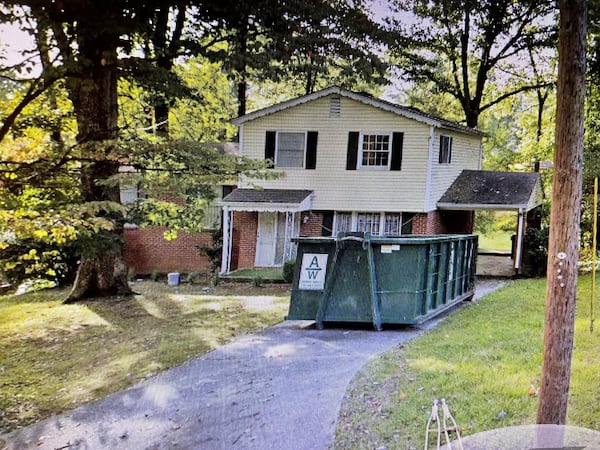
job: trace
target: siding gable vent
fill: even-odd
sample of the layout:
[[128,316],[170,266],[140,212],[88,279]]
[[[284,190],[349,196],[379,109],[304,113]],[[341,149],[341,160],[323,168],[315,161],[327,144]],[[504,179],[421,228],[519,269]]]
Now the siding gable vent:
[[332,96],[330,98],[329,113],[329,117],[340,117],[341,115],[341,100],[340,96]]

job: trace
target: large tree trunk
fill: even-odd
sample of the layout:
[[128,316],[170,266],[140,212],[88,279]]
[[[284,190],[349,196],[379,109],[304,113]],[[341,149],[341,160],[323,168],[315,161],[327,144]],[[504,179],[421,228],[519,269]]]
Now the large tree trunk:
[[[119,187],[102,185],[102,181],[118,173],[119,163],[114,140],[118,137],[117,72],[117,55],[118,35],[112,34],[110,23],[104,28],[99,27],[98,23],[87,23],[84,19],[75,25],[78,29],[78,46],[81,70],[79,76],[70,78],[67,84],[77,120],[78,128],[78,144],[82,155],[81,178],[81,191],[84,202],[105,201],[119,202]],[[98,245],[97,250],[86,251],[81,260],[74,286],[66,301],[70,302],[89,297],[131,293],[127,280],[127,268],[122,259],[122,218],[105,213],[116,223],[116,229],[112,232],[111,241],[112,245]],[[101,21],[103,16],[99,10],[97,15],[89,14],[90,21]]]
[[584,121],[586,46],[586,0],[560,0],[559,61],[554,169],[554,174],[547,274],[546,311],[543,366],[537,422],[541,424],[564,424],[566,419],[573,344],[577,283],[578,246],[582,190]]

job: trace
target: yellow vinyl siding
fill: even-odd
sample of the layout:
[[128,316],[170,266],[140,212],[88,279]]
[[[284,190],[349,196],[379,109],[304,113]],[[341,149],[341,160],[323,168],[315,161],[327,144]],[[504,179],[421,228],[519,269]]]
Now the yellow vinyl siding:
[[[264,159],[266,131],[318,131],[316,170],[286,168],[286,177],[272,181],[258,181],[250,180],[241,187],[258,184],[265,188],[282,189],[310,189],[314,191],[312,209],[319,210],[356,211],[419,212],[429,210],[432,202],[425,200],[429,152],[430,126],[359,102],[342,96],[340,104],[340,117],[329,117],[330,97],[321,98],[246,122],[243,126],[243,156]],[[347,143],[349,131],[368,133],[384,133],[403,132],[402,169],[398,171],[371,169],[346,170]],[[461,159],[469,159],[459,148],[469,143],[465,152],[474,150],[478,159],[478,149],[473,149],[479,138],[454,134],[452,169],[459,166]],[[437,193],[442,185],[450,186],[446,181],[446,175],[439,174],[432,192]],[[434,161],[436,166],[439,148],[434,147]]]
[[[476,170],[480,169],[480,159],[481,139],[477,136],[472,136],[443,129],[436,129],[434,141],[432,163],[430,193],[427,210],[431,210],[436,209],[436,204],[441,197],[454,181],[461,171],[465,169]],[[452,138],[451,160],[450,164],[439,163],[440,141],[440,135],[451,136]]]

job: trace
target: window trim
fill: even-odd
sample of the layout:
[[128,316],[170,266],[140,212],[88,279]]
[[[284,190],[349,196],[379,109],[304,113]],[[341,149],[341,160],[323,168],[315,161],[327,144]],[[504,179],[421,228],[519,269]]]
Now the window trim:
[[[275,166],[286,169],[306,169],[306,162],[308,138],[308,131],[290,130],[276,130],[275,148],[274,161]],[[280,134],[303,134],[304,136],[303,149],[302,166],[281,166],[278,161],[279,153]]]
[[[357,162],[357,168],[361,170],[378,170],[389,171],[391,166],[392,155],[393,137],[393,132],[374,131],[366,132],[361,131],[359,135],[358,147]],[[363,151],[364,140],[365,136],[388,136],[388,147],[387,152],[388,154],[387,165],[363,165]]]
[[[453,140],[452,136],[448,135],[444,135],[440,134],[439,157],[439,161],[438,159],[439,164],[443,164],[447,165],[451,164],[452,160],[452,148]],[[447,147],[444,153],[442,151],[444,147],[444,142],[447,142]]]

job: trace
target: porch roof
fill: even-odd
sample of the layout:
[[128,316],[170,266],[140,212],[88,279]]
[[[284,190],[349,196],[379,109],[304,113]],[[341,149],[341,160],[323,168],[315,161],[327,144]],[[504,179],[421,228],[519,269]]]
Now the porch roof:
[[438,209],[471,210],[491,209],[496,210],[519,210],[528,211],[542,203],[542,190],[540,174],[536,172],[507,172],[472,170],[463,170],[437,203]]
[[238,211],[290,212],[296,212],[305,211],[311,209],[313,191],[307,190],[277,189],[243,189],[234,190],[223,199],[220,204],[227,207],[231,210]]

